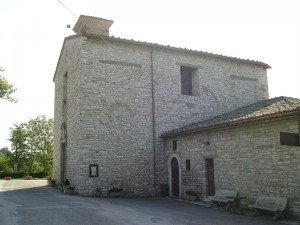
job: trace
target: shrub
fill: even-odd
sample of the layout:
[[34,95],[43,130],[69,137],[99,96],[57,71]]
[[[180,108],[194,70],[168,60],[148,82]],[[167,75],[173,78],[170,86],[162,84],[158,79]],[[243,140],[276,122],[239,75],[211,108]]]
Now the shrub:
[[32,176],[26,176],[25,179],[28,180],[32,180]]
[[109,189],[109,192],[121,192],[124,190],[121,188],[117,188],[113,187]]
[[192,188],[190,188],[185,191],[186,195],[191,196],[197,196],[198,194],[196,190]]
[[16,178],[14,179],[19,178],[23,178],[28,174],[25,172],[0,172],[0,179],[4,179],[4,177],[7,177]]
[[48,186],[49,185],[50,185],[54,187],[55,185],[56,187],[56,180],[49,176],[47,179]]
[[48,175],[46,172],[41,171],[39,172],[33,172],[29,173],[29,176],[31,176],[35,178],[43,178]]
[[109,187],[108,192],[122,192],[123,190],[121,182],[117,181],[114,181],[110,183]]
[[67,189],[70,190],[74,190],[76,189],[72,186],[68,186]]

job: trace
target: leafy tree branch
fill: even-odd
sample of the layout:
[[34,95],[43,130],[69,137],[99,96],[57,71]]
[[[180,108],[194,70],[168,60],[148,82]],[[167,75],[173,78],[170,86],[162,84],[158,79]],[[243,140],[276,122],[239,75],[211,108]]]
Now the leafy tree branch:
[[[0,98],[13,102],[17,102],[18,101],[10,96],[16,91],[16,90],[12,84],[10,84],[0,73]],[[0,71],[1,72],[5,71],[4,70],[1,66]]]
[[38,117],[31,119],[26,123],[19,124],[15,124],[13,128],[11,128],[10,137],[12,152],[9,161],[12,169],[14,164],[17,164],[17,170],[31,174],[33,172],[43,172],[46,174],[51,175],[53,166],[52,167],[53,161],[53,129],[54,123],[53,119],[49,119],[44,116],[38,116]]

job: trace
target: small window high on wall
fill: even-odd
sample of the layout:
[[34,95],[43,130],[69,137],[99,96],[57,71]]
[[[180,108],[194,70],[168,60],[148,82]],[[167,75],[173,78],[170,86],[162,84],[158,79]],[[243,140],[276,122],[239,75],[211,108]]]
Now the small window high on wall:
[[68,78],[68,73],[66,73],[63,77],[63,103],[66,103],[67,101],[67,92]]
[[173,143],[173,151],[176,151],[177,149],[177,140],[174,140]]
[[296,146],[300,146],[300,138],[298,133],[292,133],[280,132],[280,144],[283,145]]
[[196,79],[195,73],[196,69],[194,68],[182,66],[180,67],[181,81],[181,94],[184,95],[196,95],[194,92],[196,91],[192,89],[195,89],[196,82],[195,77]]
[[191,166],[190,159],[187,159],[186,162],[186,170],[189,171],[191,170]]

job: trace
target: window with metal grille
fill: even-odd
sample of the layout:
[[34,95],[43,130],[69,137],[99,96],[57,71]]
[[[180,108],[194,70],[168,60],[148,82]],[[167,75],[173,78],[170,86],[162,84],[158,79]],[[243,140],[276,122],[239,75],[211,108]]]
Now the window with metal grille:
[[298,133],[292,133],[280,132],[280,144],[283,145],[296,146],[300,146],[300,138]]
[[63,98],[62,102],[65,103],[67,102],[67,92],[68,78],[68,73],[66,73],[63,77]]
[[175,141],[177,140],[173,141],[173,151],[176,151],[177,149],[177,141]]
[[191,169],[190,159],[187,159],[186,162],[186,170],[188,171],[192,170]]
[[181,94],[184,95],[194,95],[193,92],[193,73],[195,70],[194,68],[181,66],[180,68],[181,78]]

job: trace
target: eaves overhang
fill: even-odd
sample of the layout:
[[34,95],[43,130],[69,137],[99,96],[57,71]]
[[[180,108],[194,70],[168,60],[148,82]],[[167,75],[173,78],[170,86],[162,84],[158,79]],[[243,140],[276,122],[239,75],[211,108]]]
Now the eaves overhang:
[[196,129],[192,129],[183,131],[180,131],[176,132],[177,129],[163,133],[159,136],[162,138],[166,138],[178,136],[194,134],[205,133],[222,130],[227,129],[240,127],[245,126],[255,125],[263,123],[278,121],[278,120],[295,119],[300,121],[300,107],[295,110],[287,112],[268,115],[254,118],[237,121],[219,124],[211,125],[213,126],[204,127],[200,127]]

